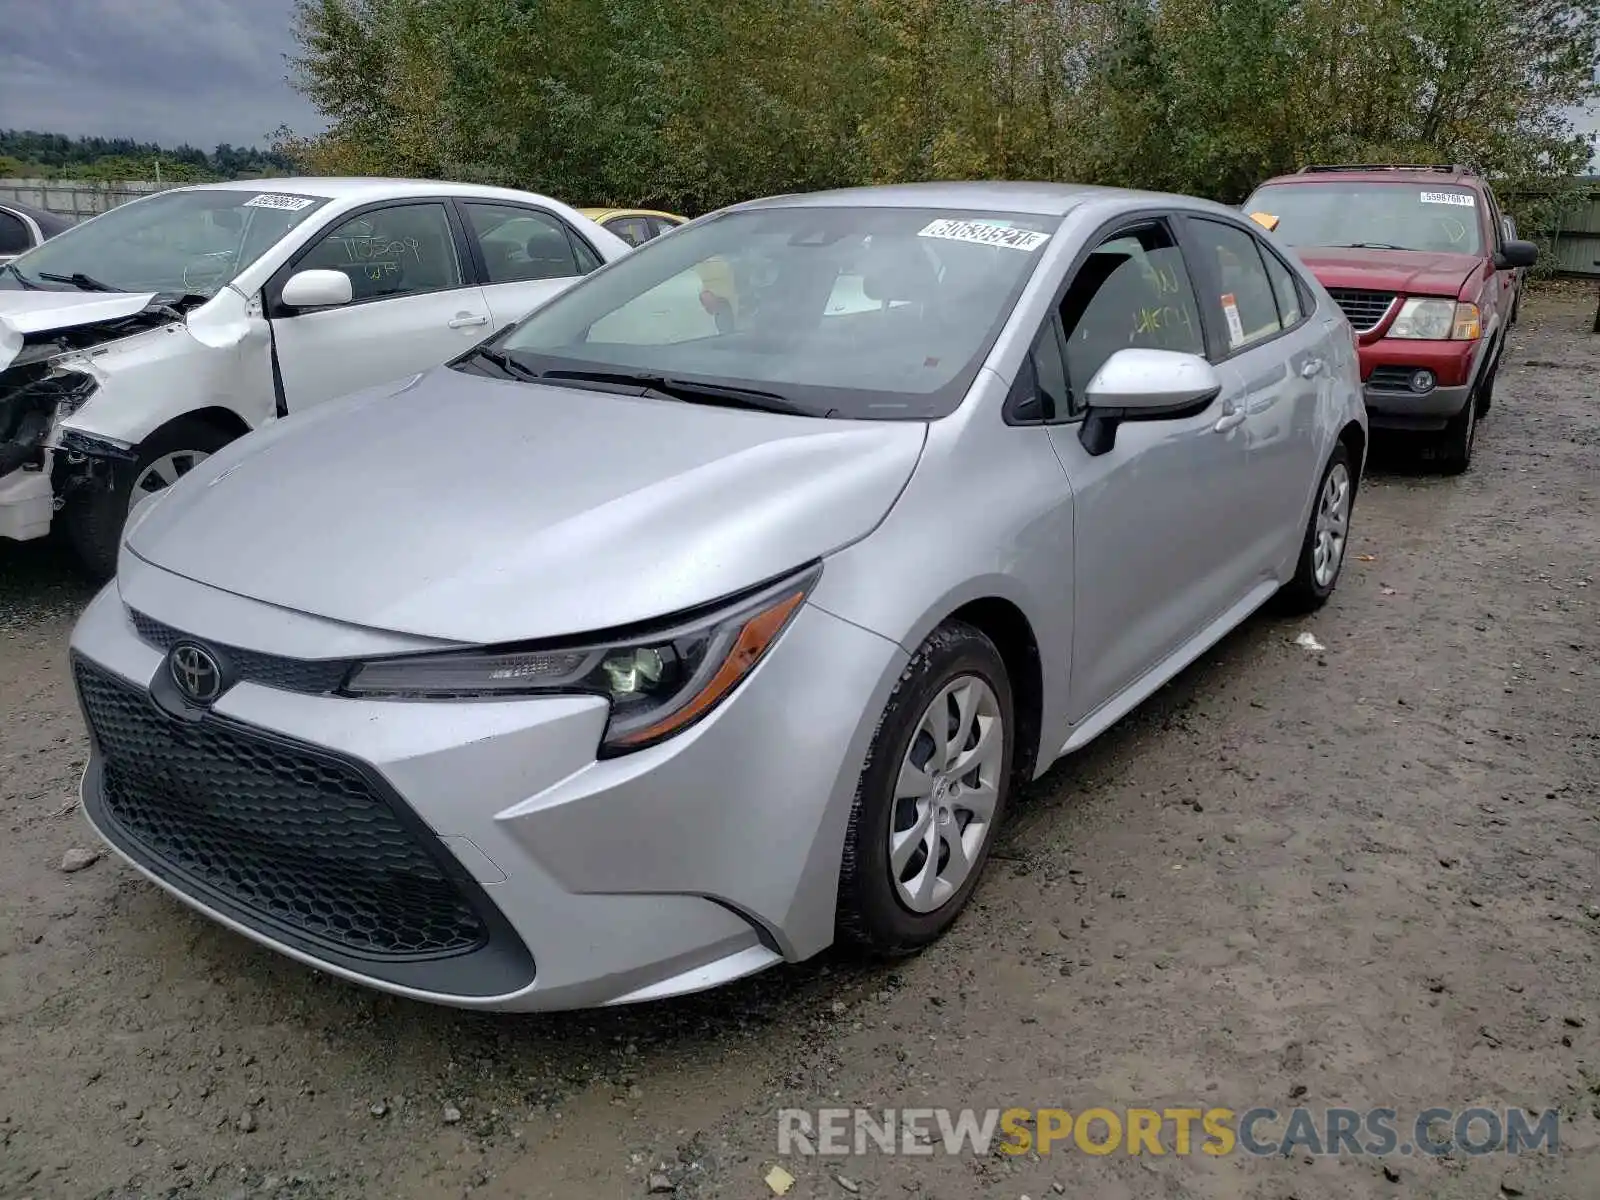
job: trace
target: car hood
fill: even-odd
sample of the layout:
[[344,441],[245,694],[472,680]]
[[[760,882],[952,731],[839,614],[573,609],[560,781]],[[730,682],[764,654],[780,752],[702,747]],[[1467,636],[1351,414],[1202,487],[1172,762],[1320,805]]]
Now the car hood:
[[1482,262],[1478,256],[1469,254],[1339,248],[1295,247],[1295,253],[1326,288],[1348,288],[1411,295],[1457,297],[1463,284]]
[[368,627],[459,642],[494,643],[577,634],[631,625],[704,604],[816,559],[867,534],[891,507],[918,461],[927,428],[922,423],[822,420],[489,379],[439,367],[396,386],[370,390],[272,424],[211,456],[130,523],[128,551],[157,566],[207,585],[282,607]]
[[0,291],[0,369],[7,367],[20,351],[26,336],[131,316],[144,310],[154,298],[155,293],[114,293],[46,290]]

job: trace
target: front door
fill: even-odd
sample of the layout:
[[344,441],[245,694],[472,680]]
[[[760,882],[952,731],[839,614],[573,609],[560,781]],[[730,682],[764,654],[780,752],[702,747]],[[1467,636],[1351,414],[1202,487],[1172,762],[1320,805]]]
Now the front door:
[[[1092,456],[1080,442],[1080,422],[1051,425],[1051,438],[1075,495],[1074,608],[1070,713],[1076,724],[1150,671],[1239,599],[1248,586],[1229,518],[1249,493],[1247,438],[1235,411],[1238,397],[1226,392],[1196,417],[1121,424],[1111,451]],[[1130,346],[1207,353],[1194,285],[1168,223],[1157,219],[1116,233],[1089,255],[1068,286],[1060,307],[1071,414],[1080,416],[1089,381],[1111,353]]]
[[317,268],[340,270],[351,277],[354,299],[346,305],[274,313],[272,326],[286,409],[291,413],[366,387],[405,377],[447,361],[490,333],[490,311],[480,288],[467,284],[460,243],[445,203],[433,201],[387,205],[358,214],[331,228],[294,261],[292,271]]

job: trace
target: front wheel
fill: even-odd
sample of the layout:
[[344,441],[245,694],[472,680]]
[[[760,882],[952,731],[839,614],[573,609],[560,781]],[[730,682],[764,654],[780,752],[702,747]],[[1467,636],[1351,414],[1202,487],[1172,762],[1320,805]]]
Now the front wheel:
[[1320,482],[1315,503],[1303,537],[1295,575],[1279,592],[1281,606],[1293,612],[1306,613],[1322,607],[1332,595],[1340,576],[1347,548],[1356,484],[1347,447],[1341,442],[1331,455]]
[[1007,803],[1015,732],[1012,691],[1003,660],[991,640],[973,626],[951,620],[938,627],[911,658],[889,700],[874,737],[852,809],[840,873],[837,924],[839,938],[883,955],[907,955],[934,941],[952,925],[976,886]]
[[116,464],[108,485],[84,488],[69,497],[61,515],[68,543],[84,568],[99,581],[114,575],[123,526],[132,507],[147,496],[165,489],[233,439],[230,434],[204,421],[185,417],[162,428],[139,445],[134,462]]

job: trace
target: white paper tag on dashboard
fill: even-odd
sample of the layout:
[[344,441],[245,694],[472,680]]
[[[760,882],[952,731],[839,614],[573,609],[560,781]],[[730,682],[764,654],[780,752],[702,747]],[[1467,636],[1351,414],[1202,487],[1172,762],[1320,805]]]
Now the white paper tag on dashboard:
[[939,219],[930,223],[919,232],[918,236],[987,245],[1033,252],[1049,240],[1050,234],[1040,232],[1004,227],[978,219],[963,220]]
[[257,195],[243,204],[244,207],[254,207],[275,209],[285,211],[300,211],[316,202],[312,198],[280,193],[268,193]]

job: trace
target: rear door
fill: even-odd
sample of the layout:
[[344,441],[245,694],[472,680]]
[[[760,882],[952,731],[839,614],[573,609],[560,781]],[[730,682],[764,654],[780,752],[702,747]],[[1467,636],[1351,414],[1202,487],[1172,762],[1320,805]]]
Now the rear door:
[[[489,333],[490,311],[480,288],[470,283],[465,239],[447,200],[408,200],[371,206],[341,220],[309,243],[267,286],[268,310],[282,385],[283,406],[289,414],[362,388],[403,377],[447,361]],[[316,268],[336,270],[350,276],[354,298],[348,305],[292,310],[281,303],[282,284],[296,271]]]
[[1322,397],[1328,392],[1331,377],[1324,344],[1325,330],[1308,319],[1307,305],[1291,270],[1263,240],[1241,224],[1193,216],[1184,222],[1184,235],[1199,280],[1210,327],[1220,335],[1212,347],[1212,357],[1238,390],[1253,485],[1235,516],[1237,533],[1244,542],[1252,581],[1275,577],[1287,548],[1298,547],[1303,504],[1317,480],[1319,443],[1316,421]]
[[1080,721],[1141,678],[1235,603],[1248,588],[1233,516],[1247,501],[1251,487],[1245,431],[1232,413],[1237,397],[1226,392],[1198,415],[1167,420],[1123,423],[1109,452],[1092,456],[1080,440],[1086,388],[1096,371],[1118,348],[1146,347],[1205,354],[1207,347],[1196,289],[1168,219],[1148,217],[1108,232],[1079,266],[1067,285],[1058,309],[1065,366],[1066,409],[1049,434],[1075,494],[1074,609],[1070,711],[1073,722]]
[[490,201],[465,200],[459,203],[495,329],[517,320],[600,265],[600,255],[558,215],[533,206]]

